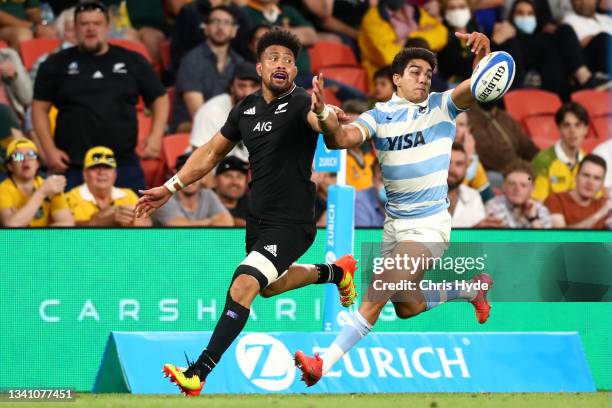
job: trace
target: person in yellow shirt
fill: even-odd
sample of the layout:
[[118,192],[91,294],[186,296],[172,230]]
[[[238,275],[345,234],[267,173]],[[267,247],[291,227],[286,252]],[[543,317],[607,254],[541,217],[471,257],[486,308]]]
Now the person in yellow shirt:
[[542,202],[552,193],[560,193],[568,191],[575,187],[575,181],[578,165],[585,155],[581,147],[589,130],[589,117],[585,107],[575,102],[568,102],[555,113],[555,120],[560,132],[560,139],[550,148],[543,150],[534,157],[532,164],[536,173],[535,186],[531,197]]
[[[371,141],[366,141],[360,146],[347,148],[346,172],[346,180],[347,184],[352,186],[358,191],[370,188],[373,184],[373,178],[372,165],[376,159],[371,146]],[[360,100],[352,99],[346,101],[342,106],[343,110],[352,121],[356,120],[358,116],[369,109],[368,103]]]
[[118,226],[122,227],[133,226],[151,226],[151,218],[135,218],[134,206],[138,199],[137,195],[131,190],[127,188],[118,188],[114,186],[117,176],[117,165],[114,153],[109,147],[97,146],[87,150],[83,163],[83,176],[85,183],[70,190],[67,195],[68,204],[76,222],[76,226],[92,226],[101,227]]
[[21,138],[11,141],[6,150],[6,168],[9,176],[0,185],[0,221],[2,226],[13,227],[74,226],[74,221],[68,207],[63,191],[67,181],[64,176],[53,175],[45,179],[37,175],[40,166],[37,147],[30,139]]
[[421,38],[427,41],[430,49],[435,52],[440,51],[446,44],[448,40],[448,30],[441,22],[424,9],[413,5],[403,0],[380,0],[377,5],[372,4],[364,16],[358,38],[358,43],[361,53],[362,64],[366,71],[370,82],[372,81],[376,70],[392,63],[393,59],[398,52],[404,48],[405,43],[408,38]]

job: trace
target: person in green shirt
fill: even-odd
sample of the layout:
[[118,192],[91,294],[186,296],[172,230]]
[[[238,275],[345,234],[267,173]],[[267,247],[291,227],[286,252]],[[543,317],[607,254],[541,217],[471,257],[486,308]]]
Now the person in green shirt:
[[42,12],[39,0],[2,0],[0,3],[0,39],[6,42],[13,48],[17,49],[21,41],[29,40],[35,37],[54,37],[55,31],[52,26],[46,24],[51,22],[43,21],[42,16]]

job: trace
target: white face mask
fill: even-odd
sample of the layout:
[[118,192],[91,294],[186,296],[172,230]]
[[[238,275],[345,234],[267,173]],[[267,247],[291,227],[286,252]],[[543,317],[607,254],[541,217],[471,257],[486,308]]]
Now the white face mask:
[[445,13],[445,19],[452,27],[457,28],[461,28],[466,27],[471,17],[471,14],[469,8],[458,9],[450,10]]

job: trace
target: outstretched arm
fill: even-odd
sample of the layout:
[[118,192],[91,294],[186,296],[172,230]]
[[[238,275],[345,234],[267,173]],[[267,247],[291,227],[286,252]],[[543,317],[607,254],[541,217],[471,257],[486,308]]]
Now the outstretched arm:
[[135,206],[137,218],[146,215],[151,215],[155,210],[159,208],[170,198],[174,191],[179,190],[203,177],[212,170],[221,159],[234,147],[235,143],[231,141],[218,132],[209,142],[201,146],[193,152],[185,164],[177,174],[163,186],[157,187],[147,190],[139,191],[142,195]]
[[[487,55],[490,53],[490,40],[483,34],[478,32],[466,33],[462,33],[456,32],[455,34],[458,38],[467,40],[467,45],[475,55],[473,67],[475,68],[478,63]],[[455,105],[461,110],[469,109],[476,101],[471,92],[471,80],[467,79],[460,83],[451,93],[451,97]]]
[[323,75],[313,77],[313,86],[311,110],[308,115],[308,121],[314,130],[323,134],[326,146],[331,149],[342,149],[361,145],[366,140],[370,138],[369,131],[365,128],[357,124],[341,125],[340,121],[344,121],[347,117],[341,110],[337,110],[325,105]]

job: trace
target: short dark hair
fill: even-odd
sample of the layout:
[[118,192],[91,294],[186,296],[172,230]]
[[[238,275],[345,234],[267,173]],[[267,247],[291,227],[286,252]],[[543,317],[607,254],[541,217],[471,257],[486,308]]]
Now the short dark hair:
[[428,41],[420,37],[412,37],[407,39],[404,45],[405,48],[415,47],[418,48],[423,48],[431,51]]
[[579,164],[578,169],[579,173],[585,163],[590,162],[603,168],[604,170],[604,174],[606,173],[607,169],[607,165],[605,160],[601,157],[597,155],[593,154],[587,154],[582,160]]
[[532,166],[527,162],[521,159],[517,159],[509,164],[504,170],[503,174],[504,180],[512,173],[524,173],[528,175],[531,182],[535,182],[535,173]]
[[237,20],[235,9],[229,6],[222,5],[218,5],[218,6],[213,7],[208,14],[205,19],[205,22],[208,22],[213,12],[218,11],[222,11],[230,15],[231,16],[234,23],[235,24]]
[[358,99],[350,99],[342,102],[342,110],[346,113],[359,115],[368,110],[369,106],[368,102]]
[[558,127],[563,121],[568,113],[574,114],[578,119],[578,120],[586,125],[588,125],[590,121],[589,116],[587,111],[581,104],[574,102],[567,102],[559,108],[555,114],[555,121]]
[[452,151],[459,151],[465,153],[463,154],[467,154],[464,147],[463,143],[453,142],[452,147]]
[[393,79],[393,72],[390,65],[387,65],[377,70],[374,74],[373,78],[375,79],[382,78],[386,78],[390,80],[392,83]]
[[103,3],[99,1],[93,0],[89,0],[83,1],[76,5],[74,15],[74,20],[76,21],[79,14],[85,12],[94,11],[98,11],[103,13],[107,22],[110,22],[110,15],[107,6]]
[[301,44],[298,38],[290,32],[279,27],[274,27],[272,30],[263,35],[257,45],[257,59],[260,60],[261,56],[266,49],[271,46],[276,45],[282,46],[290,49],[296,59],[301,49]]
[[418,59],[424,59],[430,66],[433,71],[436,67],[437,63],[437,59],[435,54],[428,50],[423,48],[409,47],[401,50],[395,57],[391,65],[392,73],[402,76],[408,64],[411,60]]

